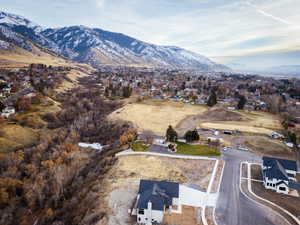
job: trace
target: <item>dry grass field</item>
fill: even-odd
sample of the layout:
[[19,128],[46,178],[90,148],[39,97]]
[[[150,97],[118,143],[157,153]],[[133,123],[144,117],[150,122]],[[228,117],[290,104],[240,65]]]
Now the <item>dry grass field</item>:
[[81,78],[89,75],[88,74],[88,73],[82,71],[77,69],[72,69],[67,75],[67,76],[71,81],[72,82],[65,80],[64,81],[60,86],[60,87],[55,90],[55,91],[59,92],[58,93],[67,91],[78,86],[79,85],[77,80],[79,79],[77,78]]
[[250,137],[245,140],[245,144],[254,152],[260,154],[268,156],[283,158],[290,159],[295,159],[295,153],[289,148],[286,145],[279,141],[270,139],[265,137]]
[[121,183],[123,182],[134,181],[142,179],[167,180],[182,183],[189,182],[202,187],[204,191],[208,185],[215,161],[211,160],[194,160],[176,159],[172,159],[165,157],[152,156],[138,155],[133,156],[123,156],[119,157],[117,164],[113,169],[113,178],[114,182]]
[[[223,122],[221,118],[221,115],[217,114],[219,120],[213,118],[209,119],[205,119],[200,122],[200,127],[206,128],[226,130],[238,130],[244,132],[251,133],[264,134],[268,134],[276,130],[280,130],[282,127],[279,118],[271,114],[263,112],[236,111],[230,112],[229,116],[227,110],[226,114],[224,113]],[[225,111],[220,109],[218,110]],[[228,116],[230,117],[228,120]],[[236,114],[236,116],[233,115]]]
[[29,145],[33,143],[38,140],[38,135],[33,129],[16,125],[2,125],[0,137],[0,152],[6,152],[14,150],[18,148],[21,148],[25,146]]
[[185,104],[177,102],[172,102],[160,100],[144,100],[142,103],[136,103],[126,104],[123,108],[119,109],[111,114],[110,118],[130,121],[137,126],[139,130],[150,130],[159,135],[164,135],[168,125],[173,125],[179,133],[179,135],[183,135],[186,131],[200,127],[213,129],[230,130],[239,130],[243,132],[261,134],[268,134],[274,131],[282,129],[279,118],[271,114],[262,112],[233,111],[229,111],[222,108],[215,108],[209,109],[205,106],[198,106]]
[[137,126],[139,130],[150,130],[159,135],[164,135],[169,125],[176,127],[179,122],[188,116],[195,115],[203,112],[208,109],[204,106],[194,106],[176,102],[172,102],[152,100],[146,100],[145,102],[139,103],[128,104],[114,112],[110,116],[110,118],[124,120],[129,121],[133,123]]

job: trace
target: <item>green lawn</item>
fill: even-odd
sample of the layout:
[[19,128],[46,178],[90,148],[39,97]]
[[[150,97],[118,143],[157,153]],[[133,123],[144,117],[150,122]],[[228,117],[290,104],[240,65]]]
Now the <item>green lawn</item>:
[[144,142],[140,141],[135,141],[132,146],[133,151],[142,152],[144,152],[148,150],[150,146],[147,146]]
[[221,154],[219,150],[216,150],[208,146],[204,145],[192,145],[180,142],[176,142],[177,146],[177,151],[176,153],[180,154],[191,155],[208,156],[220,156]]

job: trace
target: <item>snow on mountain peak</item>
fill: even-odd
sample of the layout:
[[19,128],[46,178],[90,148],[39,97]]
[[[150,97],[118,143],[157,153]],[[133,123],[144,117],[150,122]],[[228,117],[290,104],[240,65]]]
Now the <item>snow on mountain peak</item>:
[[15,25],[19,26],[20,25],[25,26],[34,30],[37,32],[41,32],[43,29],[42,27],[35,23],[21,16],[13,14],[0,11],[0,24],[2,23],[10,25]]

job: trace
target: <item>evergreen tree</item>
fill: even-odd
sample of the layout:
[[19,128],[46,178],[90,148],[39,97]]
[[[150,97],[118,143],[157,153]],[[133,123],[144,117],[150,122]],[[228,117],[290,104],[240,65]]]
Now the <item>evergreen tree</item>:
[[240,110],[244,109],[244,107],[247,101],[246,97],[241,95],[240,97],[239,95],[239,101],[237,107],[238,110]]
[[170,125],[167,130],[166,135],[166,140],[172,142],[176,142],[178,137],[177,132],[173,129],[174,128]]
[[191,142],[199,140],[200,138],[198,133],[197,130],[192,130],[194,131],[187,131],[185,134],[185,138],[187,142]]
[[129,86],[124,86],[122,90],[123,90],[123,94],[122,94],[124,98],[129,98],[131,96],[132,92],[132,88]]
[[211,91],[211,94],[208,100],[207,104],[210,108],[211,107],[217,104],[217,97],[215,91]]
[[0,112],[2,112],[5,108],[6,107],[5,104],[0,101]]

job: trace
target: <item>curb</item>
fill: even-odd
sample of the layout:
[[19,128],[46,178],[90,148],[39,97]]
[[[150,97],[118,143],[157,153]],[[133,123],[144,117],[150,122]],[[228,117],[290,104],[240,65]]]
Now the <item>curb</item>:
[[[241,178],[242,164],[246,164],[249,162],[244,161],[246,162],[241,162],[240,165],[240,178],[239,187],[240,191],[245,197],[251,201],[255,202],[256,204],[275,212],[276,214],[289,224],[291,225],[289,221],[279,213],[276,211],[263,204],[258,202],[251,198],[242,190],[241,183],[242,183],[241,180],[242,182]],[[248,177],[248,174],[247,175]],[[249,183],[249,180],[248,181]]]
[[219,160],[215,158],[211,158],[203,156],[197,156],[179,155],[173,155],[160,153],[148,152],[137,152],[127,151],[127,150],[116,154],[116,157],[122,156],[135,155],[147,155],[160,156],[172,158],[187,159],[191,159],[198,160],[196,159],[211,160]]
[[[280,206],[268,200],[256,195],[252,190],[251,183],[251,181],[250,183],[248,179],[248,185],[249,192],[259,199],[268,203],[276,207],[281,210],[285,213],[289,215],[291,217],[299,224],[300,224],[300,220],[288,211]],[[248,177],[249,179],[249,175],[251,175],[251,163],[248,163],[248,172],[249,172]]]

